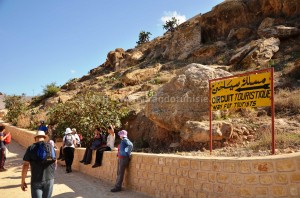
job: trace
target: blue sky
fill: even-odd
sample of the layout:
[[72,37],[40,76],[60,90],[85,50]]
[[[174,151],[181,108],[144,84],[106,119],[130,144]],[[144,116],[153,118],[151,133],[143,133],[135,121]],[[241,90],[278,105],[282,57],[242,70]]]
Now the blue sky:
[[0,67],[1,71],[0,92],[11,95],[13,94],[20,95],[24,93],[29,96],[41,94],[44,86],[53,82],[61,86],[70,79],[81,77],[87,74],[92,69],[104,63],[108,52],[118,48],[129,49],[135,47],[140,31],[151,31],[151,40],[165,32],[162,27],[163,21],[174,16],[182,22],[200,13],[207,13],[214,6],[224,1],[222,0],[110,0],[0,0]]

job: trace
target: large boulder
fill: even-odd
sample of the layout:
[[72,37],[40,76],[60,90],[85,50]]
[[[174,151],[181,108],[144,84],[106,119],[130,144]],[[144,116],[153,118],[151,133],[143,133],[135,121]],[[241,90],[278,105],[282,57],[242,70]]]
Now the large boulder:
[[[180,133],[180,136],[183,140],[191,142],[208,142],[210,139],[210,126],[208,121],[200,121],[202,122],[196,121],[186,121],[185,125]],[[217,121],[219,122],[214,122],[212,126],[212,139],[214,140],[218,140],[227,139],[231,138],[233,131],[233,125],[230,123]]]
[[111,51],[107,54],[107,58],[105,63],[104,64],[105,67],[110,67],[114,69],[112,70],[117,70],[121,67],[123,62],[124,62],[125,55],[125,51],[121,48],[118,48],[113,51]]
[[231,57],[230,63],[235,65],[236,70],[237,69],[243,69],[254,68],[260,66],[266,66],[268,62],[279,49],[280,41],[278,38],[275,38],[271,37],[273,38],[255,40],[240,48],[236,51],[235,55]]
[[[145,115],[157,125],[162,128],[169,130],[167,131],[181,132],[182,139],[191,141],[191,138],[196,137],[196,141],[201,141],[205,139],[200,137],[203,130],[198,126],[198,131],[192,130],[195,126],[189,122],[192,121],[196,121],[200,122],[208,120],[209,110],[208,89],[209,83],[209,79],[218,78],[232,75],[231,74],[221,69],[214,69],[204,65],[194,63],[185,67],[168,83],[161,87],[146,105],[145,110]],[[195,135],[197,132],[200,134]],[[207,126],[203,128],[207,129]],[[188,135],[192,133],[194,135]]]

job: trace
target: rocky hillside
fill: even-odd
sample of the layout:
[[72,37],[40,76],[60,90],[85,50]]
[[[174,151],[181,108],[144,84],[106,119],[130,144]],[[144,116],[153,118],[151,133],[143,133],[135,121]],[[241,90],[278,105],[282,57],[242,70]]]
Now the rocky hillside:
[[5,107],[5,105],[3,101],[4,101],[4,96],[1,92],[0,95],[0,110],[4,109]]
[[[106,61],[98,67],[93,69],[86,75],[79,79],[74,79],[66,83],[56,97],[49,98],[42,104],[47,108],[60,101],[66,101],[78,93],[87,89],[102,92],[114,99],[125,103],[131,110],[130,116],[123,121],[123,125],[130,133],[130,138],[142,147],[150,147],[154,150],[175,148],[180,150],[201,149],[207,147],[208,135],[208,80],[210,79],[263,68],[274,67],[276,72],[275,77],[275,83],[276,89],[287,87],[295,93],[295,98],[299,97],[300,63],[300,0],[227,0],[213,8],[210,12],[197,15],[182,24],[172,32],[167,32],[162,36],[156,38],[149,42],[127,50],[119,48],[108,53]],[[266,131],[270,123],[269,111],[268,107],[254,110],[239,110],[239,112],[215,112],[214,134],[215,146],[221,146],[231,141],[240,139],[248,141],[258,138],[257,131]],[[278,130],[285,126],[290,126],[292,132],[299,132],[299,121],[291,120],[288,114],[286,117],[276,121]],[[295,113],[296,119],[300,119],[299,114]]]

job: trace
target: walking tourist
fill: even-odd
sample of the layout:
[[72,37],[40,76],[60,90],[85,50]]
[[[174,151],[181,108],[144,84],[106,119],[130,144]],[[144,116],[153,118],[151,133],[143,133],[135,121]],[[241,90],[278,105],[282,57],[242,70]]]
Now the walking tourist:
[[49,164],[45,162],[45,158],[41,154],[45,145],[47,136],[46,136],[44,131],[37,131],[35,138],[36,143],[35,143],[28,147],[24,156],[23,159],[24,162],[22,167],[21,188],[24,191],[26,191],[27,187],[26,181],[25,181],[30,164],[31,174],[31,194],[32,198],[50,198],[52,194],[54,182],[54,176],[55,168],[57,161],[55,158],[55,152],[53,147],[51,146],[51,150],[47,153],[47,157],[50,151],[51,153],[51,163]]
[[65,135],[63,139],[63,146],[62,144],[63,150],[63,154],[65,159],[66,169],[66,173],[68,173],[72,172],[72,167],[74,156],[75,147],[76,143],[76,140],[72,133],[72,130],[69,128],[67,128],[65,132]]

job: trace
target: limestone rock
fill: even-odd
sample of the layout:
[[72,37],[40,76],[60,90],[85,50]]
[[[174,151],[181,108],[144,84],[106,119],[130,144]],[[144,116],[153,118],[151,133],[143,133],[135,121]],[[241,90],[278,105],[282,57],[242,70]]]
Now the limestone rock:
[[245,39],[251,35],[252,31],[251,29],[243,27],[244,28],[239,28],[236,30],[232,29],[234,30],[231,30],[227,38],[227,40],[232,41],[230,40],[236,39],[238,41],[244,40]]
[[174,31],[172,35],[169,40],[167,40],[166,46],[167,46],[163,54],[163,57],[169,60],[182,60],[186,59],[189,54],[196,48],[198,48],[201,43],[201,26],[193,25],[188,23],[181,25],[181,29]]
[[277,38],[272,38],[274,37],[267,39],[261,39],[253,41],[246,45],[238,49],[236,54],[231,58],[230,63],[232,64],[236,64],[235,68],[241,68],[243,69],[254,68],[258,66],[265,66],[268,62],[279,49],[280,40]]
[[225,45],[220,45],[220,43],[215,43],[213,44],[200,47],[191,52],[188,57],[188,60],[195,61],[201,61],[208,59],[210,57],[214,57],[218,51],[221,47],[225,47],[226,44],[222,42]]
[[158,73],[161,67],[161,65],[160,64],[156,64],[155,66],[151,68],[138,69],[131,71],[132,70],[128,70],[128,72],[124,72],[126,73],[122,76],[122,82],[128,85],[135,85],[147,80],[148,80],[154,76],[154,75]]
[[250,29],[251,25],[256,25],[257,21],[261,21],[265,18],[272,16],[282,17],[286,18],[290,17],[295,17],[299,16],[300,10],[300,0],[250,0],[246,1],[238,0],[227,0],[216,6],[212,10],[212,11],[204,14],[200,17],[198,17],[199,25],[201,25],[202,35],[202,40],[204,41],[219,40],[225,36],[229,34],[229,32],[233,30],[242,27],[246,27]]
[[275,19],[268,17],[264,19],[261,23],[258,28],[258,32],[260,32],[265,29],[268,28],[270,28],[274,26],[274,23]]
[[[193,142],[208,142],[210,139],[209,122],[207,121],[197,122],[199,121],[187,121],[183,129],[180,134],[181,138],[186,141]],[[223,122],[215,122],[212,126],[212,139],[214,140],[218,140],[227,139],[231,138],[233,130],[233,126],[231,123]]]
[[104,64],[102,65],[105,67],[109,67],[113,69],[113,71],[117,71],[122,68],[129,67],[137,64],[142,58],[144,54],[140,51],[135,49],[136,50],[129,50],[125,51],[121,48],[118,48],[113,51],[110,51],[107,56],[107,58]]
[[195,63],[185,66],[177,76],[157,90],[156,94],[151,98],[150,102],[146,104],[145,111],[145,115],[157,125],[170,131],[181,131],[185,126],[187,121],[202,121],[208,119],[208,110],[209,106],[208,99],[208,91],[209,79],[221,77],[230,76],[230,73],[220,69],[215,69],[199,64],[193,64]]
[[107,56],[106,63],[105,61],[104,66],[109,67],[115,68],[120,66],[121,61],[124,59],[125,55],[125,51],[121,48],[118,48],[114,51],[110,51]]
[[285,38],[294,36],[299,35],[300,35],[300,30],[298,28],[294,27],[288,27],[281,25],[279,26],[271,27],[269,28],[261,29],[258,31],[258,35],[262,38],[268,38],[272,37],[279,38]]

